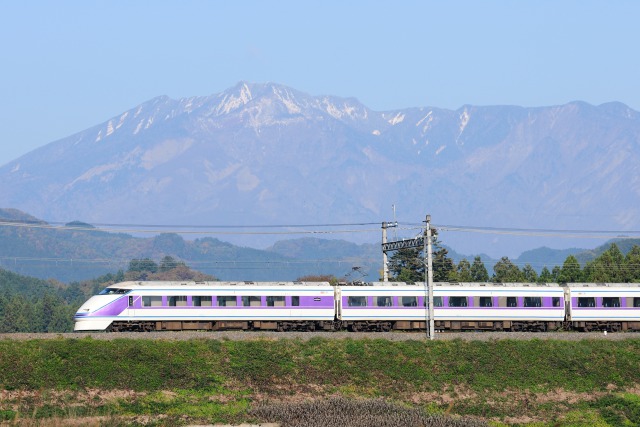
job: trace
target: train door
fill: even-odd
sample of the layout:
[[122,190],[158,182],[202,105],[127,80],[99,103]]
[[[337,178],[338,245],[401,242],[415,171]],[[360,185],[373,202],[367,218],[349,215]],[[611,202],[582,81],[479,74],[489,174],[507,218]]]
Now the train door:
[[135,299],[133,295],[128,295],[127,298],[127,315],[130,317],[134,317],[135,315],[135,310],[134,305]]

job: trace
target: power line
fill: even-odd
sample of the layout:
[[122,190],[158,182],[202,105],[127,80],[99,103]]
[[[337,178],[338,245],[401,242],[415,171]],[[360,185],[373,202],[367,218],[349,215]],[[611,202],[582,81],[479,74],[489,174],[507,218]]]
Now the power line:
[[[157,234],[170,232],[177,234],[222,235],[278,235],[363,233],[380,232],[379,228],[349,229],[338,229],[342,227],[362,227],[379,226],[382,222],[338,223],[300,224],[225,225],[221,224],[197,225],[170,224],[95,223],[84,226],[79,223],[73,223],[30,221],[0,221],[0,226],[19,227],[43,229],[77,231],[91,231],[133,233],[146,233]],[[584,238],[593,239],[616,238],[625,239],[640,238],[640,230],[596,230],[498,227],[441,224],[433,224],[440,231],[519,236],[570,238]],[[424,223],[404,223],[398,230],[415,231],[424,229]],[[247,229],[261,229],[258,231],[241,231]],[[270,231],[274,229],[286,229],[282,231]],[[308,230],[285,230],[305,228]],[[337,229],[325,230],[331,226]]]
[[[519,228],[510,228],[458,225],[436,224],[433,226],[439,231],[466,232],[470,233],[489,234],[519,236],[542,237],[575,238],[602,239],[604,238],[609,239],[615,238],[624,239],[631,239],[640,238],[640,231],[636,230],[579,230],[557,229]],[[424,229],[423,225],[413,223],[408,225],[413,226],[404,229]]]
[[[143,225],[133,225],[141,228],[116,228],[119,227],[127,227],[127,224],[103,224],[101,225],[115,228],[99,229],[92,225],[86,227],[77,225],[55,225],[47,223],[37,222],[16,222],[0,221],[0,226],[19,227],[34,229],[42,229],[76,231],[91,231],[129,233],[148,233],[157,234],[170,232],[177,234],[222,235],[284,235],[307,234],[329,234],[360,233],[379,232],[379,229],[346,229],[324,230],[297,230],[275,231],[224,231],[219,229],[226,230],[236,228],[240,229],[249,228],[263,228],[267,229],[278,228],[346,227],[378,225],[378,223],[325,224],[305,225],[300,224],[284,225],[219,225],[197,226],[181,225],[165,226]],[[195,228],[198,230],[178,230],[175,228]]]

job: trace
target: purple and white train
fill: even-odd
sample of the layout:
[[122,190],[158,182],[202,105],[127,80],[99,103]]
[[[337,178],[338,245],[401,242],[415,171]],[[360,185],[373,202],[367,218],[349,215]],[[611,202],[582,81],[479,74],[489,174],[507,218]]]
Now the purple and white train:
[[[332,285],[327,282],[176,282],[151,281],[117,283],[109,286],[83,304],[74,316],[76,331],[226,330],[230,329],[291,331],[336,330],[362,331],[425,330],[427,316],[427,295],[424,283],[380,282]],[[434,288],[434,321],[437,330],[494,330],[505,331],[598,330],[617,331],[640,330],[640,284],[578,283],[563,285],[548,283],[435,283]]]

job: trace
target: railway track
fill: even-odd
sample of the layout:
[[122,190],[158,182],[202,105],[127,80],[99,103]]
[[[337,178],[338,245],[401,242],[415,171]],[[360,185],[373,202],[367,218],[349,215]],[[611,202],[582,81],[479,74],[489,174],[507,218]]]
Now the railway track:
[[[99,340],[130,339],[145,339],[174,341],[196,339],[241,340],[265,340],[292,339],[309,340],[313,338],[332,339],[383,339],[393,341],[404,341],[409,340],[424,341],[429,340],[424,332],[412,332],[408,333],[398,332],[278,332],[262,331],[258,332],[246,331],[164,331],[162,332],[122,332],[112,333],[106,332],[84,333],[8,333],[0,334],[0,340],[33,340],[56,339],[82,339],[89,338]],[[558,340],[571,341],[595,339],[600,340],[613,340],[640,339],[640,332],[605,333],[601,332],[444,332],[435,334],[434,340],[447,340],[484,341],[508,339],[513,340]]]

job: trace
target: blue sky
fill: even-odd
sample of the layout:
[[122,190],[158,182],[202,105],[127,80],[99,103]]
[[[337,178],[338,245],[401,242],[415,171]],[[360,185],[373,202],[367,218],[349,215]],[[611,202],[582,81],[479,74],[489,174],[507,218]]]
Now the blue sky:
[[640,111],[640,24],[640,2],[633,0],[604,1],[554,0],[346,1],[192,1],[46,1],[8,0],[0,2],[0,51],[2,55],[0,86],[0,165],[48,143],[104,121],[158,95],[176,98],[216,94],[242,81],[280,83],[311,94],[354,97],[378,112],[421,105],[455,109],[465,104],[543,106],[580,100],[595,104],[618,100]]

